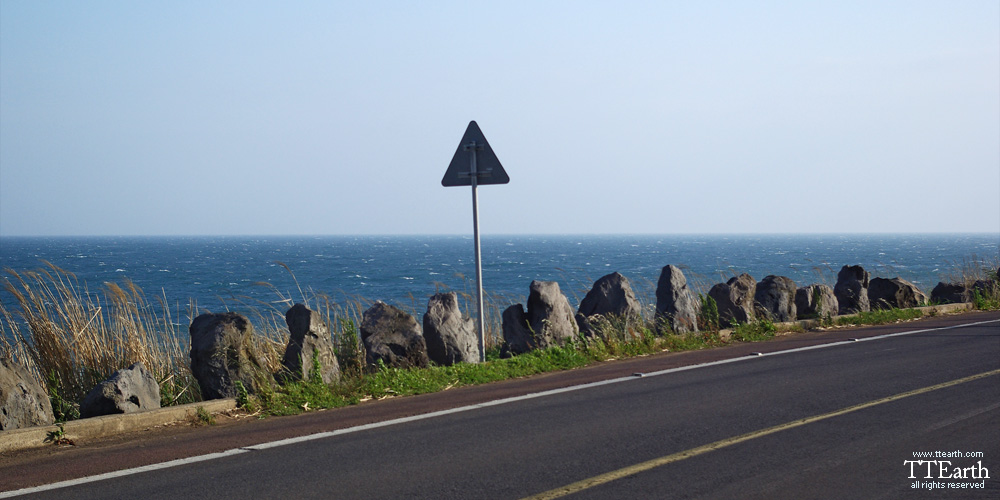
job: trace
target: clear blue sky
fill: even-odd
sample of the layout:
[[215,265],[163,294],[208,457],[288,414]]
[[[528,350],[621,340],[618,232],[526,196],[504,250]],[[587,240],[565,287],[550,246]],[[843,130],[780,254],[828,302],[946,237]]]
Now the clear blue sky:
[[494,233],[1000,232],[1000,3],[995,0],[774,2],[711,1],[343,2],[140,2],[3,0],[0,4],[0,235],[267,234],[471,234],[471,190],[441,187],[440,180],[470,119],[477,121],[512,179],[509,185],[480,187],[481,230]]

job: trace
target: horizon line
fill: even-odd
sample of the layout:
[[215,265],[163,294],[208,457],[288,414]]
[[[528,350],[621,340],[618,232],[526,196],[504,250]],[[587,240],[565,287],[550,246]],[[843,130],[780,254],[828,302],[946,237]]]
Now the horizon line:
[[[757,232],[737,231],[735,232],[687,232],[665,233],[644,232],[598,233],[481,233],[484,237],[644,237],[703,236],[863,236],[886,235],[995,235],[1000,236],[1000,231],[862,231],[854,232],[832,231],[800,232]],[[0,238],[222,238],[226,237],[247,238],[309,238],[344,237],[473,237],[468,233],[286,233],[225,233],[221,234],[193,233],[186,234],[176,233],[157,234],[153,233],[135,234],[120,234],[99,233],[95,234],[0,234]]]

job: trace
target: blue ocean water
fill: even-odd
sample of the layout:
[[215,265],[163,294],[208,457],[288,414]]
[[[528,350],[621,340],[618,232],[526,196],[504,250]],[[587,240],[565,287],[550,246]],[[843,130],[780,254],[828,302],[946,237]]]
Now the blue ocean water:
[[[472,236],[371,236],[241,237],[0,237],[0,267],[20,271],[40,269],[46,261],[76,275],[91,292],[98,292],[105,282],[133,281],[150,297],[166,297],[167,303],[185,306],[192,300],[206,310],[240,309],[240,304],[280,301],[279,294],[299,300],[300,290],[326,293],[338,301],[358,297],[372,301],[381,300],[423,313],[428,297],[437,291],[474,292],[475,277]],[[484,236],[482,241],[484,286],[486,291],[512,303],[523,300],[532,279],[557,280],[575,307],[596,279],[615,270],[627,276],[646,303],[653,302],[655,285],[662,267],[669,264],[680,266],[699,292],[744,271],[758,280],[770,274],[788,276],[801,286],[813,283],[833,284],[840,266],[861,264],[875,276],[905,278],[927,291],[973,256],[995,262],[1000,259],[1000,234],[890,235],[730,235]],[[0,298],[8,308],[14,307],[12,295],[3,289]]]

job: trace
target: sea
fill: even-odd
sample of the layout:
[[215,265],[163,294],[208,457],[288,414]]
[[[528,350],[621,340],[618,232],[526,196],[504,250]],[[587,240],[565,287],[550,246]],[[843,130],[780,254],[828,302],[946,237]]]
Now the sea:
[[[385,301],[419,314],[426,310],[427,299],[436,292],[455,291],[466,297],[475,295],[474,243],[471,236],[310,236],[0,237],[0,267],[5,269],[4,279],[12,280],[11,271],[21,273],[55,266],[74,275],[81,288],[98,295],[107,283],[135,283],[153,303],[160,300],[182,309],[193,303],[202,311],[238,310],[270,303],[279,307],[321,294],[335,301]],[[902,277],[928,292],[940,281],[953,280],[961,268],[975,261],[1000,262],[1000,233],[971,234],[684,235],[486,235],[482,237],[483,285],[487,295],[499,304],[523,302],[532,280],[556,281],[575,307],[598,278],[616,271],[628,278],[640,299],[650,307],[655,303],[655,286],[662,268],[669,264],[681,267],[695,291],[705,294],[712,285],[746,272],[759,281],[769,274],[789,277],[800,286],[816,283],[833,284],[842,265],[861,265],[875,277]],[[3,288],[0,299],[8,310],[18,311],[12,294]]]

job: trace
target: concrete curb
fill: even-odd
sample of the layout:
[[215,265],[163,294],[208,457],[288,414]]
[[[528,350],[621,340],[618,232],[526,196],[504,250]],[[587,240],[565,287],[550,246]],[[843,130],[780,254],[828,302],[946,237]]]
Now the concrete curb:
[[[157,409],[145,412],[96,417],[71,421],[64,424],[64,437],[74,441],[82,441],[127,432],[140,430],[194,418],[199,406],[212,415],[237,408],[235,399],[220,399]],[[49,433],[58,431],[58,426],[51,425],[4,431],[0,431],[0,453],[52,445],[51,441],[47,441]],[[925,316],[971,310],[974,306],[970,303],[960,303],[921,307],[916,309],[921,310]],[[800,326],[805,329],[821,326],[821,320],[813,319],[775,324],[780,327],[791,327]],[[731,336],[731,329],[720,330],[720,338],[727,339]],[[832,319],[840,318],[844,316],[836,316]],[[786,335],[794,332],[778,334]]]
[[[64,437],[74,441],[82,441],[121,433],[147,429],[152,427],[195,418],[200,407],[210,414],[220,413],[236,408],[235,398],[214,400],[168,407],[137,413],[110,415],[70,421],[63,424]],[[59,431],[57,424],[4,431],[0,431],[0,453],[52,445],[52,441],[47,441],[49,433]]]
[[[975,309],[973,303],[954,303],[913,308],[922,312],[925,317],[932,316],[939,314],[946,314],[966,311]],[[790,329],[797,327],[807,330],[824,326],[822,319],[807,319],[788,322],[774,323],[779,330],[783,328]],[[722,329],[719,333],[720,339],[727,340],[731,337],[732,329]],[[852,314],[844,315],[832,316],[831,320],[835,321],[839,318],[854,316]],[[776,335],[789,335],[797,332],[792,331],[780,332]]]

